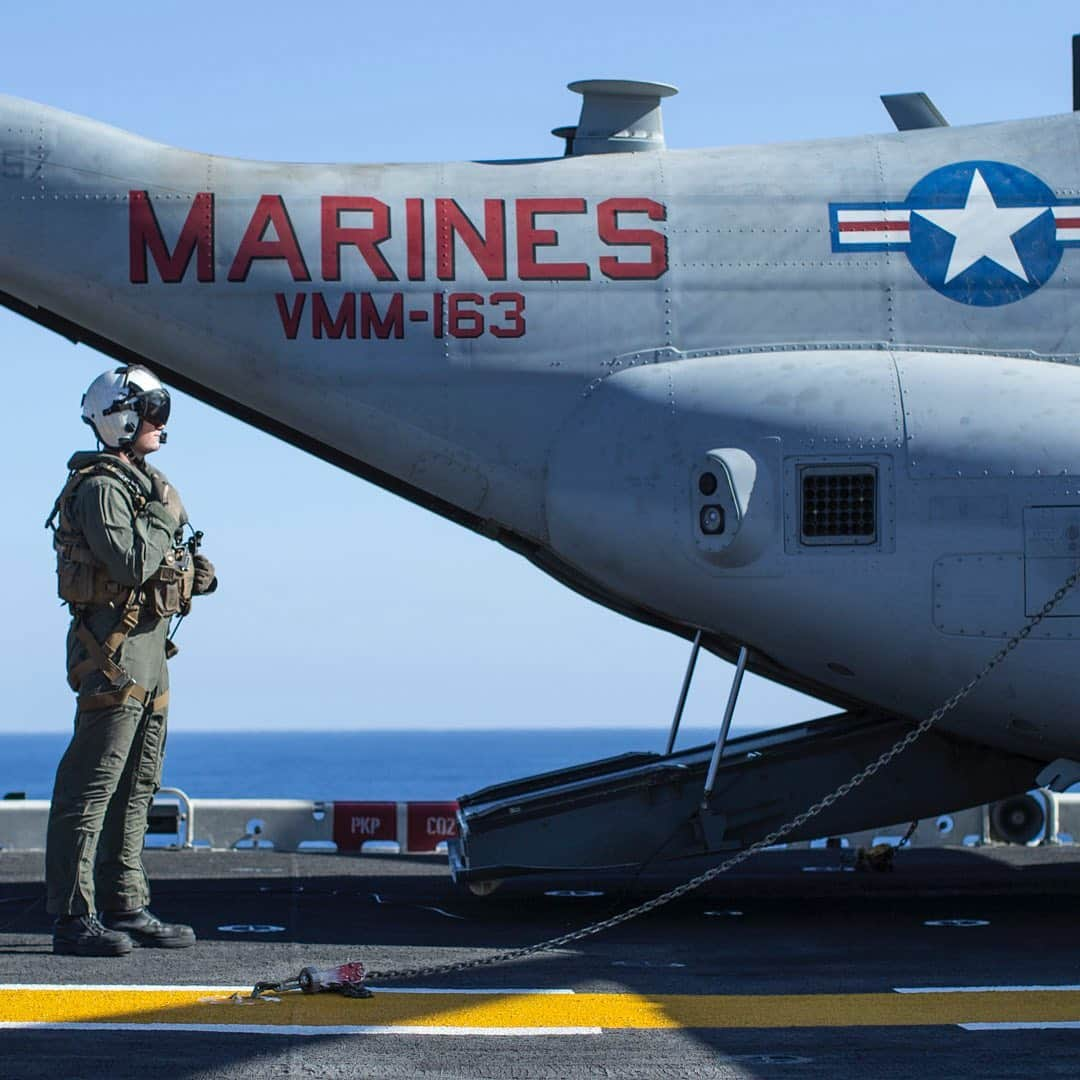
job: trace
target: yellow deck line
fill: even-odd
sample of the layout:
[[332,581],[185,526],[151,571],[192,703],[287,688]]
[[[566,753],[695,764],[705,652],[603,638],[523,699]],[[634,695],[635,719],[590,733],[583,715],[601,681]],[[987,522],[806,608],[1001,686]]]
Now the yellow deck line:
[[988,994],[955,992],[906,995],[891,993],[779,995],[642,995],[630,993],[582,993],[569,995],[397,994],[386,990],[367,1000],[351,1000],[332,995],[286,995],[279,1002],[233,1003],[225,995],[184,988],[169,990],[0,989],[0,1025],[63,1024],[136,1024],[259,1027],[325,1027],[462,1028],[477,1029],[838,1027],[1080,1021],[1080,991],[1023,991]]

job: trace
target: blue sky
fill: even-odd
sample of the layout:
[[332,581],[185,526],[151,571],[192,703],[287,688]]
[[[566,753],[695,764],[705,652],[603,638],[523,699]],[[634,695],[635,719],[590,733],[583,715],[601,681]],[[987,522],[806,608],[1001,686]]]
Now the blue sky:
[[[576,121],[580,99],[564,88],[571,79],[611,76],[670,81],[682,91],[663,106],[668,145],[681,148],[858,134],[890,128],[877,94],[924,88],[954,125],[1049,114],[1070,108],[1069,37],[1080,25],[1076,3],[910,2],[906,4],[666,3],[423,4],[109,3],[105,8],[44,1],[4,11],[0,91],[68,109],[178,146],[240,157],[304,161],[392,161],[524,157],[558,152],[549,128]],[[655,729],[660,742],[674,704],[689,646],[591,605],[546,578],[519,557],[177,394],[168,447],[155,459],[177,484],[220,572],[221,588],[183,625],[174,673],[173,725],[186,729],[632,725]],[[73,701],[63,681],[64,612],[56,601],[51,549],[42,523],[62,482],[68,453],[91,444],[79,419],[79,397],[106,360],[0,311],[0,355],[7,384],[8,506],[0,546],[8,580],[0,633],[0,732],[62,731],[70,725]],[[795,722],[823,711],[810,700],[752,678],[745,685],[735,727]],[[731,668],[703,656],[685,723],[714,726],[722,713]]]

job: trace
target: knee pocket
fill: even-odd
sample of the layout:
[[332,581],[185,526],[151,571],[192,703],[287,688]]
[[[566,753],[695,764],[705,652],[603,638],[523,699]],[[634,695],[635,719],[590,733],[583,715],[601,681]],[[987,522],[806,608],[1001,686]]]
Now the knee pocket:
[[142,738],[140,759],[137,766],[136,773],[140,789],[156,792],[160,786],[163,765],[164,747],[164,720],[151,716],[145,720],[146,728]]

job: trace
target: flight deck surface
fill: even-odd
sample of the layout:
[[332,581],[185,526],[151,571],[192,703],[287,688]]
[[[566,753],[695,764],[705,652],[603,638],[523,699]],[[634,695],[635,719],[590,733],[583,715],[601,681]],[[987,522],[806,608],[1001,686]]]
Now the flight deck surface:
[[148,851],[158,914],[191,922],[201,938],[196,948],[178,951],[138,950],[124,958],[88,959],[52,956],[39,853],[0,853],[0,1039],[5,1077],[179,1076],[594,1077],[1070,1076],[1080,1073],[1080,848],[1001,848],[900,851],[893,873],[856,872],[839,849],[769,852],[670,906],[579,943],[527,960],[393,985],[362,1001],[321,994],[244,1004],[229,998],[259,980],[294,976],[305,965],[327,967],[355,957],[376,970],[478,958],[551,937],[616,913],[699,870],[689,865],[636,879],[513,879],[482,899],[454,887],[439,857]]

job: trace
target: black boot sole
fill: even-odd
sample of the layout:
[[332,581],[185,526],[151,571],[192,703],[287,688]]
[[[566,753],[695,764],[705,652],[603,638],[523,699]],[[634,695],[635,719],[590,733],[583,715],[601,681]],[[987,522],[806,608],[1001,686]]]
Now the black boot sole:
[[131,935],[133,947],[140,948],[177,949],[195,946],[197,940],[194,934],[171,938],[157,938],[151,937],[141,938],[134,931]]
[[61,940],[53,940],[53,954],[87,957],[108,957],[128,955],[132,950],[133,946],[131,942],[83,944]]

